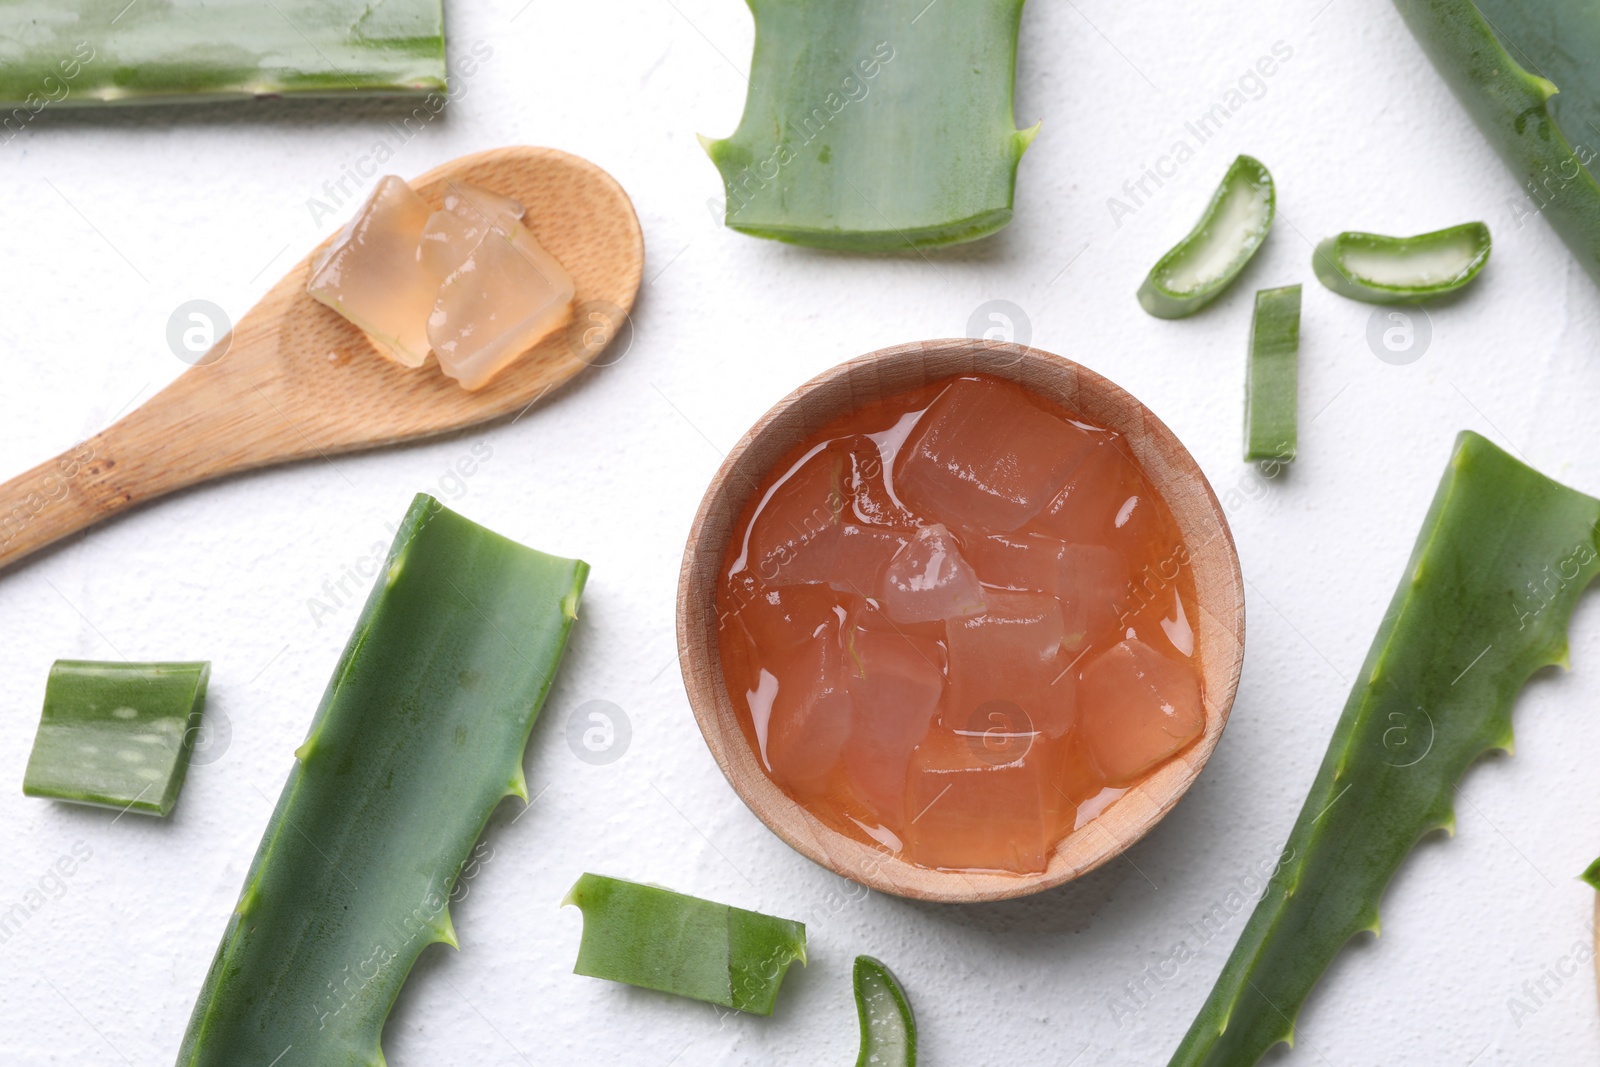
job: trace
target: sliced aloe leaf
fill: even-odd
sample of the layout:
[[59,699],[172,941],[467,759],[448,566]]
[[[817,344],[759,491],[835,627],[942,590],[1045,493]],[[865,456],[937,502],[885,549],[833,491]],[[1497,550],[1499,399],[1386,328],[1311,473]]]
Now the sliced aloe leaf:
[[0,125],[14,135],[43,107],[108,103],[175,102],[272,95],[422,95],[446,89],[442,0],[160,0],[7,0],[5,23],[24,32],[0,34],[0,113]]
[[506,795],[527,796],[521,761],[530,730],[557,671],[588,571],[587,564],[530,550],[465,519],[425,494],[415,498],[347,644],[269,822],[185,1033],[177,1061],[181,1067],[382,1065],[380,1035],[388,1012],[418,955],[432,942],[456,943],[449,909],[459,874],[492,811]]
[[1221,294],[1235,279],[1266,238],[1275,216],[1275,185],[1267,168],[1251,156],[1241,155],[1232,163],[1194,229],[1154,265],[1138,292],[1140,305],[1153,316],[1172,320],[1192,315]]
[[585,872],[561,903],[578,907],[583,915],[583,933],[574,973],[670,993],[760,1015],[770,1015],[786,971],[793,961],[805,962],[805,924],[737,908],[652,886]]
[[1253,313],[1246,388],[1244,457],[1246,461],[1274,460],[1287,463],[1295,458],[1297,443],[1298,352],[1301,300],[1301,285],[1257,291]]
[[732,137],[702,143],[724,179],[726,225],[745,234],[826,248],[865,251],[928,247],[971,240],[999,230],[1011,220],[1016,166],[1039,127],[1020,132],[1014,125],[1013,96],[1017,33],[1024,0],[811,0],[749,0],[755,21],[754,53],[744,114]]
[[1397,8],[1436,68],[1521,185],[1524,198],[1513,205],[1519,228],[1541,215],[1547,219],[1595,281],[1600,285],[1600,188],[1591,169],[1600,120],[1600,11],[1594,4],[1551,0],[1395,0]]
[[1341,295],[1373,304],[1411,303],[1452,292],[1472,282],[1488,261],[1492,244],[1488,227],[1478,221],[1416,236],[1400,238],[1359,232],[1345,232],[1319,242],[1313,256],[1314,273],[1325,287]]
[[873,957],[857,956],[854,966],[853,981],[861,1030],[861,1040],[857,1067],[916,1067],[916,1024],[910,1004],[901,986],[887,966]]
[[210,671],[210,662],[145,663],[57,660],[49,673],[40,724],[24,775],[23,792],[28,795],[166,816],[175,804],[185,778],[201,717]]
[[1566,625],[1576,600],[1595,575],[1600,501],[1553,482],[1474,433],[1461,433],[1397,590],[1376,635],[1276,869],[1206,1002],[1171,1061],[1173,1066],[1249,1067],[1278,1042],[1292,1042],[1295,1017],[1334,956],[1357,932],[1378,930],[1381,894],[1419,839],[1433,830],[1454,830],[1454,792],[1467,767],[1490,749],[1512,748],[1512,701],[1533,672],[1567,660]]

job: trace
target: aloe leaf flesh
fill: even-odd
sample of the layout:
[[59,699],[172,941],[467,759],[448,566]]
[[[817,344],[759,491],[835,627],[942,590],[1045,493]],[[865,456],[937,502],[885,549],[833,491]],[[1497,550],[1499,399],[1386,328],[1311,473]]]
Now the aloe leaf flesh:
[[1139,304],[1151,315],[1174,320],[1192,315],[1218,297],[1234,280],[1264,242],[1275,216],[1275,187],[1269,171],[1257,159],[1241,154],[1230,166],[1198,222],[1188,235],[1156,262],[1138,291]]
[[507,796],[527,797],[521,761],[529,733],[558,668],[588,571],[587,563],[535,552],[455,514],[425,494],[414,499],[342,655],[270,819],[195,1006],[178,1058],[179,1067],[262,1065],[281,1067],[379,1067],[384,1020],[416,958],[431,942],[456,943],[449,908],[459,874],[493,809]]
[[24,775],[24,794],[161,816],[171,813],[185,778],[201,718],[210,671],[210,662],[135,663],[57,660],[49,673],[40,724]]
[[1309,992],[1342,946],[1360,931],[1378,931],[1380,896],[1418,839],[1434,830],[1454,830],[1453,793],[1466,768],[1490,749],[1511,750],[1513,700],[1527,678],[1542,667],[1567,663],[1566,624],[1577,598],[1594,576],[1600,502],[1542,476],[1473,432],[1461,433],[1400,583],[1379,628],[1273,877],[1171,1064],[1247,1067],[1279,1042],[1292,1042],[1294,1021]]
[[853,982],[861,1028],[861,1044],[856,1067],[915,1067],[917,1057],[916,1026],[912,1009],[902,987],[887,966],[874,958],[862,955],[855,958]]
[[583,914],[583,933],[573,973],[665,992],[769,1017],[787,969],[795,960],[805,964],[805,924],[734,907],[648,885],[585,872],[561,903],[578,907]]
[[0,123],[8,140],[45,107],[114,103],[181,102],[260,96],[424,95],[446,90],[442,0],[160,0],[7,0],[5,22],[27,31],[0,35]]
[[1521,186],[1521,199],[1513,204],[1519,228],[1541,215],[1547,219],[1595,282],[1600,285],[1600,188],[1591,169],[1600,125],[1600,11],[1594,4],[1552,0],[1394,0],[1397,8],[1430,60]]
[[953,244],[992,234],[1011,221],[1016,165],[1038,129],[1017,130],[1012,106],[1020,0],[772,0],[749,0],[755,21],[755,44],[745,108],[736,132],[725,140],[702,140],[725,183],[725,225],[745,234],[823,248],[872,252]]
[[1493,241],[1487,226],[1478,221],[1416,236],[1400,238],[1359,232],[1345,232],[1319,242],[1313,256],[1314,273],[1326,288],[1348,298],[1378,304],[1413,303],[1459,290],[1477,277],[1489,259]]
[[1301,303],[1301,285],[1257,291],[1253,312],[1246,389],[1244,458],[1248,461],[1292,462],[1297,448],[1298,351]]

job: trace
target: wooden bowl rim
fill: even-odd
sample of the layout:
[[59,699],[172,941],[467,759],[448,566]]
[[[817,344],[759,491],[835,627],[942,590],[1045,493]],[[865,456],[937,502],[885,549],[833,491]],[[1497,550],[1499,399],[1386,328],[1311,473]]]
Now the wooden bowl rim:
[[[1214,751],[1233,704],[1242,667],[1245,617],[1242,574],[1233,537],[1215,492],[1191,454],[1165,424],[1138,399],[1098,373],[1054,353],[1008,342],[952,338],[892,345],[837,364],[796,388],[760,417],[729,453],[710,482],[693,521],[680,570],[676,615],[679,661],[691,709],[715,761],[739,797],[780,839],[817,864],[865,886],[907,898],[940,902],[980,902],[1020,897],[1063,884],[1103,865],[1148,833],[1184,795]],[[853,376],[910,365],[923,382],[978,371],[1005,377],[1096,422],[1096,416],[1081,410],[1085,397],[1128,413],[1121,425],[1098,422],[1122,433],[1174,515],[1193,559],[1199,618],[1192,621],[1202,673],[1206,727],[1199,740],[1058,843],[1044,872],[1029,875],[927,869],[899,859],[886,848],[866,845],[824,824],[778,788],[761,767],[745,737],[725,685],[716,633],[715,579],[736,519],[765,469],[741,492],[728,487],[749,452],[770,433],[784,435],[773,448],[772,463],[816,427],[846,410],[839,406],[807,428],[801,404],[820,389],[850,389]],[[1057,377],[1063,388],[1055,397],[1018,378],[1026,366]],[[888,397],[917,384],[880,388],[875,377],[869,393]],[[702,566],[698,547],[714,534],[711,560]],[[929,363],[973,365],[930,373]],[[1210,534],[1196,547],[1195,532]],[[1072,393],[1079,404],[1059,399]]]

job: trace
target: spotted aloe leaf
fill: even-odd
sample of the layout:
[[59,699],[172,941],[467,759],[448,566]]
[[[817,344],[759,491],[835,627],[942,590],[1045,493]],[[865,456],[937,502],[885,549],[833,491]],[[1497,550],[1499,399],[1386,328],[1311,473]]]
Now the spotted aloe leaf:
[[1518,227],[1543,214],[1596,282],[1600,285],[1600,188],[1591,169],[1600,140],[1600,6],[1568,0],[1395,0],[1396,6],[1427,55],[1521,185],[1524,195],[1514,206]]
[[1489,749],[1512,747],[1511,707],[1522,684],[1536,669],[1567,662],[1566,624],[1577,598],[1595,575],[1600,501],[1553,482],[1470,431],[1462,434],[1426,518],[1400,585],[1386,613],[1274,874],[1208,998],[1171,1061],[1172,1067],[1248,1067],[1278,1042],[1292,1042],[1295,1018],[1310,991],[1341,947],[1359,931],[1378,931],[1380,896],[1420,836],[1454,826],[1453,793],[1466,768]]
[[200,723],[210,672],[210,662],[146,663],[57,660],[49,674],[41,720],[25,772],[23,790],[27,795],[165,816],[173,809],[184,781]]
[[917,1060],[917,1030],[913,1011],[903,988],[887,966],[875,958],[863,955],[856,958],[853,970],[853,981],[861,1032],[860,1048],[856,1067],[915,1067]]
[[421,494],[408,512],[336,669],[265,832],[195,1007],[177,1059],[180,1067],[263,1065],[278,1067],[381,1067],[380,1034],[389,1009],[419,953],[432,942],[455,943],[449,907],[458,877],[493,809],[509,794],[527,798],[521,755],[560,661],[588,570],[587,564],[532,551],[458,516]]
[[740,125],[730,138],[703,143],[725,181],[725,224],[747,234],[820,247],[860,251],[880,251],[958,243],[990,234],[1010,222],[1017,163],[1038,129],[1017,130],[1012,106],[1020,0],[749,0],[757,28],[748,94]]

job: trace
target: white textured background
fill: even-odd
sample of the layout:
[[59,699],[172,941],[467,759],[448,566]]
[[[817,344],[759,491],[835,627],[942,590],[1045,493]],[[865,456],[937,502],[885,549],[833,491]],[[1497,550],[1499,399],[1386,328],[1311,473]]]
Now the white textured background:
[[[452,57],[480,39],[494,50],[459,101],[391,164],[406,177],[461,153],[509,143],[551,144],[596,160],[632,192],[650,251],[632,351],[517,422],[433,443],[242,476],[146,507],[0,576],[0,911],[23,898],[79,840],[94,854],[0,951],[0,1061],[9,1064],[168,1064],[279,787],[356,613],[349,606],[316,623],[307,603],[380,540],[420,488],[508,536],[594,564],[583,619],[527,757],[536,808],[513,826],[507,804],[487,833],[494,855],[455,914],[462,951],[430,948],[402,994],[384,1040],[391,1065],[850,1063],[857,1038],[848,967],[857,951],[881,955],[910,988],[929,1064],[1164,1064],[1244,923],[1240,913],[1131,1018],[1117,998],[1282,844],[1459,430],[1472,427],[1575,486],[1600,492],[1592,413],[1600,408],[1600,296],[1542,220],[1517,227],[1517,190],[1384,0],[1169,4],[1035,1],[1023,17],[1017,116],[1045,127],[1019,169],[1016,221],[994,239],[925,257],[859,258],[783,247],[721,230],[705,205],[721,188],[693,135],[731,132],[741,110],[753,28],[739,0],[451,1]],[[1225,740],[1186,802],[1124,858],[1078,883],[1028,900],[973,908],[924,906],[860,892],[789,851],[742,806],[717,771],[692,722],[674,662],[673,591],[684,533],[721,452],[789,388],[837,361],[893,342],[966,333],[973,309],[993,298],[1024,308],[1034,344],[1089,364],[1144,398],[1194,451],[1228,508],[1249,584],[1250,637],[1243,681]],[[313,225],[306,202],[381,133],[386,113],[322,106],[46,114],[0,151],[5,210],[0,246],[0,476],[21,471],[94,431],[184,369],[163,342],[167,315],[183,299],[208,297],[238,316],[334,224]],[[1519,701],[1517,755],[1477,766],[1458,795],[1458,837],[1422,845],[1385,899],[1383,940],[1346,949],[1308,1004],[1293,1065],[1592,1063],[1600,1048],[1593,975],[1583,968],[1517,1019],[1509,1001],[1586,939],[1593,894],[1573,877],[1600,851],[1600,605],[1589,599],[1574,620],[1571,674],[1540,677]],[[18,789],[54,657],[214,659],[208,716],[232,726],[227,750],[194,772],[167,822],[23,798]],[[808,922],[813,963],[790,973],[774,1019],[728,1018],[692,1003],[570,975],[581,919],[556,903],[583,869],[644,879]],[[1431,310],[1432,346],[1406,367],[1379,362],[1365,340],[1370,308],[1326,293],[1309,271],[1310,241],[1345,228],[1415,234],[1478,217],[1495,231],[1494,261],[1464,299]],[[1190,224],[1234,153],[1261,157],[1278,179],[1280,217],[1268,244],[1229,294],[1193,320],[1169,323],[1146,317],[1132,295],[1147,268]],[[1304,289],[1301,456],[1290,475],[1264,484],[1238,459],[1245,342],[1252,289],[1297,281]],[[1280,40],[1294,53],[1212,141],[1118,228],[1106,204]],[[568,714],[592,698],[626,709],[632,746],[610,766],[580,763],[564,740]],[[493,456],[459,484],[446,475],[479,442]]]

